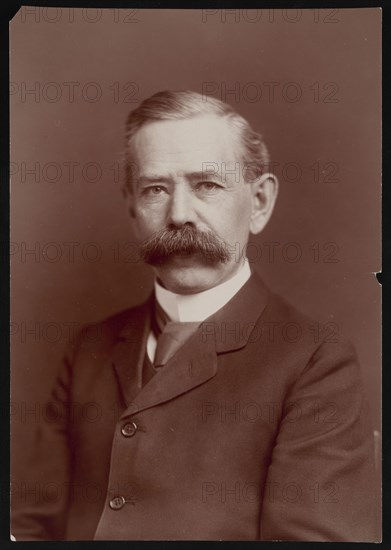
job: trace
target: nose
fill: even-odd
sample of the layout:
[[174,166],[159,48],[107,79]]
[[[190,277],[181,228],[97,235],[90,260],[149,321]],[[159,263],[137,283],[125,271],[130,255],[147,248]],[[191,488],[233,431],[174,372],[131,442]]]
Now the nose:
[[173,225],[180,227],[187,223],[195,223],[195,214],[192,202],[191,192],[186,189],[185,185],[177,185],[170,198],[168,213],[168,225]]

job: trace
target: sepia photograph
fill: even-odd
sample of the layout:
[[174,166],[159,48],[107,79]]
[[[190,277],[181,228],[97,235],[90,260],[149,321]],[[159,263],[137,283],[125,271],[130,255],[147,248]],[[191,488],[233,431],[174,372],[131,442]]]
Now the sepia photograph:
[[10,541],[273,541],[382,542],[381,357],[381,80],[382,8],[196,9],[21,7],[9,23],[10,47],[10,421]]

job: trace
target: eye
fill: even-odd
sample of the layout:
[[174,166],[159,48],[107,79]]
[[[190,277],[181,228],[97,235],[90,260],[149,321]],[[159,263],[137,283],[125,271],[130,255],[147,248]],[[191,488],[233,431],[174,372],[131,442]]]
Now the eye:
[[204,181],[197,184],[197,190],[202,190],[208,192],[219,191],[217,190],[221,189],[221,186],[214,182],[208,181]]
[[162,186],[158,185],[154,185],[145,188],[142,190],[142,194],[147,195],[154,195],[156,196],[162,194],[165,190],[166,189]]

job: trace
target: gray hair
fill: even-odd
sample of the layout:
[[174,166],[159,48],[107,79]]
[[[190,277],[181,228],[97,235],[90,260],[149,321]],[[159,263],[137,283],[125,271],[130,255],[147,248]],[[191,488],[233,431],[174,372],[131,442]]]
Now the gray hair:
[[132,183],[134,179],[134,164],[131,158],[130,144],[133,137],[144,124],[154,121],[171,120],[181,120],[190,118],[200,115],[210,114],[226,118],[236,131],[243,149],[241,159],[246,168],[243,175],[246,182],[256,181],[264,172],[266,166],[270,163],[269,153],[261,135],[253,130],[248,122],[228,104],[215,98],[188,90],[175,91],[169,90],[159,92],[146,99],[135,109],[130,112],[127,118],[126,123],[125,183],[124,193],[132,193]]

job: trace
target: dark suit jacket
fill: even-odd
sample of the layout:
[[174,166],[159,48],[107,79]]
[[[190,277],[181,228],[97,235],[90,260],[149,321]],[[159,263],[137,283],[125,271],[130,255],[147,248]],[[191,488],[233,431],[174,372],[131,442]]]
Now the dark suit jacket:
[[17,539],[203,539],[363,541],[373,539],[373,442],[368,409],[362,394],[359,368],[352,346],[330,330],[324,330],[267,289],[254,273],[229,303],[206,321],[175,355],[141,390],[141,371],[150,321],[152,300],[108,319],[99,325],[99,339],[83,334],[66,358],[38,432],[29,479],[36,480],[40,493],[24,495],[24,503],[14,503],[13,533]]

